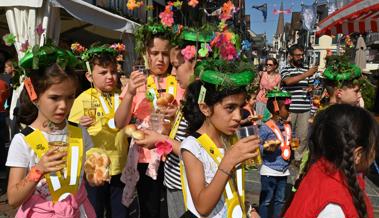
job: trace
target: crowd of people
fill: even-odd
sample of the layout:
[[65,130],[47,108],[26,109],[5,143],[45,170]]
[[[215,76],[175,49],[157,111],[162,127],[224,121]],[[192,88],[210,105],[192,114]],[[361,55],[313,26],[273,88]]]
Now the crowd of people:
[[[4,142],[0,142],[1,165],[9,167],[7,196],[9,205],[19,208],[15,217],[113,217],[171,218],[188,217],[238,218],[249,217],[361,217],[373,218],[373,208],[363,186],[365,173],[374,160],[379,141],[378,124],[369,112],[360,107],[361,70],[341,56],[331,56],[321,77],[317,76],[318,66],[308,67],[304,64],[304,48],[295,44],[289,49],[288,65],[279,69],[276,58],[266,58],[264,71],[256,72],[240,50],[240,43],[235,34],[227,29],[212,31],[202,29],[169,27],[158,23],[150,22],[138,28],[136,34],[137,50],[143,61],[134,67],[119,87],[118,68],[123,45],[95,45],[87,49],[76,43],[70,51],[48,44],[27,53],[18,63],[24,74],[16,73],[11,61],[5,63],[5,73],[0,80],[0,130],[9,129],[6,119],[10,93],[15,86],[11,81],[23,80],[24,89],[21,94],[15,115],[24,128],[13,137],[6,157]],[[251,208],[245,206],[245,169],[259,168],[261,184],[259,207]],[[288,197],[286,189],[291,164],[300,170],[297,181]],[[84,76],[92,87],[80,93],[78,72],[84,65]]]

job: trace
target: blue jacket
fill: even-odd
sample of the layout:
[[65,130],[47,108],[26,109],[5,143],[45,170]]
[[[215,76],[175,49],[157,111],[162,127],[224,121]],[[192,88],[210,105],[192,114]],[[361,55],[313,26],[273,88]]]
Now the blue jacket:
[[[268,140],[276,140],[277,138],[275,134],[266,124],[262,124],[259,130],[260,142],[260,149],[262,157],[263,162],[263,166],[264,165],[272,169],[282,172],[286,171],[288,168],[290,163],[289,159],[288,161],[284,160],[281,156],[281,150],[280,146],[273,152],[269,152],[264,150],[263,147],[264,142]],[[282,133],[284,132],[284,125],[280,122],[276,122],[277,127],[278,126]],[[282,136],[285,138],[285,135]]]

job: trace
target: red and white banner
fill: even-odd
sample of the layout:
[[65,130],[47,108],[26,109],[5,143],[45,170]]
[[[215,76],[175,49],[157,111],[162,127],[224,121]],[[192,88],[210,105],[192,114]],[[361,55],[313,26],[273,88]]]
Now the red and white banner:
[[316,35],[335,35],[340,33],[347,34],[356,32],[360,33],[373,32],[379,32],[379,0],[355,0],[336,11],[321,21],[318,25]]

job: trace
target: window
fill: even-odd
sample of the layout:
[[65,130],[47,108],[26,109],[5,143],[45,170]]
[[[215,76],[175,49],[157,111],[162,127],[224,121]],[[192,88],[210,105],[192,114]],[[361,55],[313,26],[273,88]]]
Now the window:
[[315,45],[318,45],[319,43],[319,37],[315,37]]

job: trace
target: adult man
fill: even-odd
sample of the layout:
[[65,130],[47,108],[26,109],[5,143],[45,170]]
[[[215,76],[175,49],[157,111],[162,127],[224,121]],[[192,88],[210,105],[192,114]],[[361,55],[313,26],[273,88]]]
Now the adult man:
[[310,117],[311,104],[310,97],[307,91],[308,86],[313,83],[313,76],[318,70],[318,66],[315,66],[309,69],[303,65],[304,59],[304,48],[297,44],[290,47],[289,52],[290,56],[290,60],[288,65],[281,69],[282,87],[286,90],[291,93],[291,104],[289,109],[291,114],[290,113],[290,117],[292,124],[293,129],[300,140],[300,144],[299,148],[295,152],[295,165],[299,164],[302,157],[303,153],[307,148],[308,140],[307,141],[308,129],[309,124],[308,120]]

